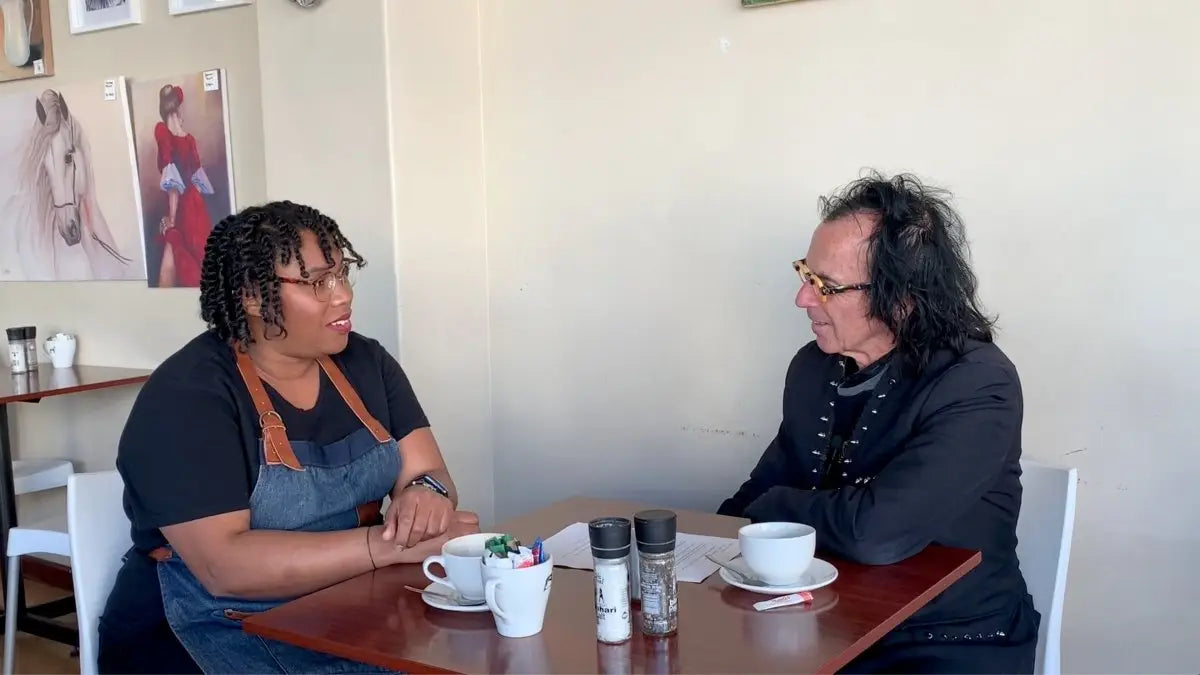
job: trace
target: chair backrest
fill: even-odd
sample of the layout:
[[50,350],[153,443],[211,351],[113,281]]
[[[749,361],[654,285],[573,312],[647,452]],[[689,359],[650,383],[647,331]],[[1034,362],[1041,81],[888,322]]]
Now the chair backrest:
[[114,583],[125,553],[131,547],[130,523],[123,509],[123,482],[118,472],[112,471],[73,474],[68,479],[68,531],[71,547],[71,564],[79,634],[81,675],[92,675],[97,672],[98,622]]
[[1061,668],[1060,641],[1063,609],[1075,512],[1077,477],[1076,469],[1050,466],[1030,460],[1022,460],[1022,504],[1017,527],[1017,553],[1024,578],[1035,607],[1041,615],[1035,670],[1039,675],[1057,675]]

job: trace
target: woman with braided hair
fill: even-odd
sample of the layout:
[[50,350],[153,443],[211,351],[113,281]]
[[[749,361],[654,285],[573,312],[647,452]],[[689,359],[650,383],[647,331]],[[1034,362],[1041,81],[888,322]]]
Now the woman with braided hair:
[[[248,208],[219,222],[206,243],[200,283],[201,315],[209,327],[158,367],[135,400],[119,444],[117,466],[126,484],[125,508],[131,520],[133,541],[100,622],[100,667],[103,672],[367,672],[372,668],[242,632],[240,620],[290,599],[387,565],[419,562],[438,551],[447,538],[479,530],[477,516],[456,510],[457,494],[426,417],[400,365],[378,342],[351,331],[352,278],[364,262],[333,220],[310,207],[285,201]],[[385,515],[380,511],[383,497],[392,499]]]

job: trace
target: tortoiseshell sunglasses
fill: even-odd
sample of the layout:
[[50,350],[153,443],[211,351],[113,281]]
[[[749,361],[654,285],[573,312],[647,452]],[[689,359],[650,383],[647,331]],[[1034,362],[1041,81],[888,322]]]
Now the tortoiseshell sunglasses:
[[871,288],[871,283],[864,283],[840,285],[827,284],[807,266],[806,259],[801,259],[793,262],[793,266],[803,282],[811,285],[818,294],[822,302],[827,302],[829,296],[849,291],[864,290]]

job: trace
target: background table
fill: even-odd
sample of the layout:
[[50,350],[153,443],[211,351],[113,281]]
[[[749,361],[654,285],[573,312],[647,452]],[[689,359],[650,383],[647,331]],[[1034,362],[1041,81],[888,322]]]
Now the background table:
[[[871,567],[830,559],[840,572],[836,582],[815,592],[812,606],[756,612],[751,605],[765,597],[729,586],[715,573],[702,584],[679,583],[679,634],[667,639],[644,638],[635,630],[634,639],[624,645],[604,646],[595,640],[594,588],[592,571],[556,568],[543,632],[530,638],[506,639],[497,633],[490,613],[455,613],[427,607],[418,594],[404,590],[404,584],[422,588],[429,584],[418,565],[393,566],[357,577],[249,618],[242,625],[250,633],[405,672],[500,673],[563,673],[652,672],[675,673],[834,672],[980,563],[980,553],[934,546],[896,565]],[[531,543],[537,536],[548,537],[569,524],[601,516],[630,516],[645,505],[574,497],[492,528]],[[745,520],[696,512],[678,511],[680,532],[733,537]]]
[[[90,366],[75,366],[71,368],[56,369],[47,364],[43,364],[34,372],[22,374],[7,374],[0,376],[0,491],[0,552],[3,556],[3,564],[0,568],[0,583],[7,584],[7,542],[9,529],[17,524],[16,500],[13,478],[12,453],[7,404],[19,402],[39,402],[42,398],[141,383],[147,380],[152,371],[147,370]],[[18,630],[78,647],[78,631],[46,620],[75,611],[73,596],[54,601],[35,607],[26,608],[23,584],[18,591],[17,622]],[[0,613],[0,626],[4,617]]]

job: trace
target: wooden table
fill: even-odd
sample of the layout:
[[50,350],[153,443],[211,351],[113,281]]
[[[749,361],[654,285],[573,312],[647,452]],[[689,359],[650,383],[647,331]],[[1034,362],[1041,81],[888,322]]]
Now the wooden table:
[[[403,590],[405,584],[422,588],[429,584],[418,565],[402,565],[367,573],[245,620],[243,629],[257,635],[404,672],[479,673],[672,673],[835,672],[981,562],[980,553],[932,546],[911,559],[891,566],[869,567],[831,559],[840,575],[832,585],[814,592],[813,605],[757,613],[751,605],[765,597],[729,586],[715,573],[702,584],[679,583],[679,633],[669,639],[645,639],[635,630],[634,640],[619,646],[604,646],[595,640],[593,572],[556,567],[543,632],[530,638],[506,639],[497,634],[491,614],[452,613],[427,607],[418,594]],[[548,537],[568,524],[608,515],[631,517],[642,505],[575,497],[492,528],[531,543],[537,536]],[[735,538],[742,519],[678,510],[679,531]]]
[[[36,371],[29,373],[0,375],[0,489],[3,493],[0,497],[0,550],[4,563],[0,569],[0,583],[7,584],[7,542],[9,529],[17,524],[16,498],[13,477],[11,438],[6,405],[11,403],[24,402],[36,403],[43,398],[140,383],[147,380],[151,372],[147,370],[89,366],[77,366],[61,369],[52,368],[49,364],[42,364]],[[18,630],[78,647],[78,631],[47,620],[75,612],[74,597],[68,597],[34,607],[26,607],[23,584],[18,586],[17,619]],[[0,612],[0,623],[4,616]]]

